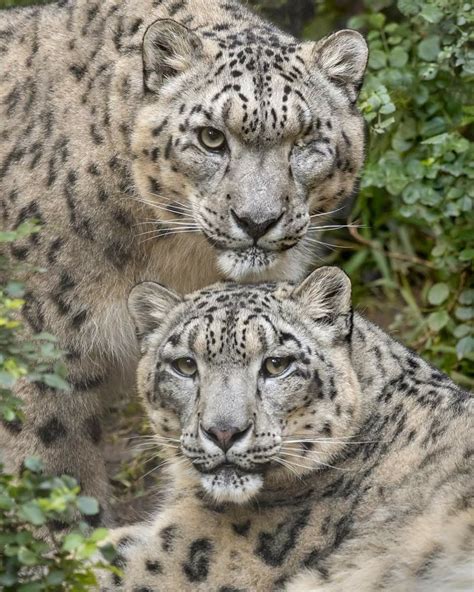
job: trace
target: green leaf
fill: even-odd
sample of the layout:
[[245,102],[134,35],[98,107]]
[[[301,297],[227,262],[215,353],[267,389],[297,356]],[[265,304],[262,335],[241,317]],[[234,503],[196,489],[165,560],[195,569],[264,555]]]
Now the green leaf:
[[427,319],[429,328],[433,331],[439,331],[446,326],[450,319],[449,315],[447,311],[441,310],[442,311],[437,311],[430,314]]
[[69,533],[64,539],[62,546],[62,550],[69,552],[76,550],[78,547],[84,543],[84,537],[77,533]]
[[458,298],[459,303],[465,305],[469,305],[474,304],[474,289],[466,289],[468,290],[463,290],[460,294]]
[[44,467],[42,462],[40,458],[36,457],[27,457],[24,462],[24,466],[29,470],[35,473],[41,473]]
[[466,321],[470,320],[474,318],[474,307],[466,307],[458,306],[455,310],[455,317],[462,321]]
[[385,53],[381,50],[375,49],[369,53],[369,67],[377,70],[386,67],[387,62],[387,58]]
[[441,9],[436,6],[432,4],[425,4],[422,9],[420,15],[427,21],[433,24],[439,23],[443,17],[443,13]]
[[25,547],[20,547],[18,554],[18,558],[20,562],[24,565],[31,566],[38,564],[38,558],[36,554],[29,549]]
[[64,582],[65,580],[65,572],[61,570],[53,570],[48,573],[46,580],[49,585],[54,585],[58,586]]
[[389,62],[392,67],[397,68],[402,68],[408,63],[409,57],[408,53],[401,47],[394,47],[391,51],[389,55]]
[[449,294],[449,286],[445,283],[435,283],[430,289],[428,293],[428,299],[429,303],[436,306],[441,304],[448,298]]
[[474,248],[470,248],[472,249],[466,249],[460,252],[459,257],[460,261],[470,261],[474,260]]
[[423,60],[429,62],[437,61],[436,60],[440,52],[440,39],[438,35],[433,35],[426,38],[419,43],[417,50],[418,56]]
[[466,324],[461,324],[456,327],[453,333],[456,338],[460,339],[470,334],[473,330],[471,326]]
[[89,538],[89,541],[97,543],[105,539],[108,535],[108,530],[105,528],[97,528],[99,529],[95,529]]
[[398,0],[397,5],[398,8],[401,13],[406,16],[412,16],[418,13],[420,9],[417,2],[413,0]]
[[11,510],[15,505],[15,501],[10,496],[5,493],[0,493],[0,510]]
[[61,390],[69,390],[69,384],[63,379],[59,376],[55,374],[46,374],[43,376],[43,380],[46,385],[53,388]]
[[77,498],[77,505],[82,514],[89,515],[93,515],[99,513],[99,507],[98,503],[96,499],[88,496],[81,496]]
[[470,354],[474,352],[474,337],[470,336],[466,336],[461,339],[458,342],[456,346],[456,351],[458,359],[460,360],[466,357]]
[[19,513],[25,521],[37,526],[44,524],[46,520],[44,514],[41,509],[36,502],[29,502],[21,506]]

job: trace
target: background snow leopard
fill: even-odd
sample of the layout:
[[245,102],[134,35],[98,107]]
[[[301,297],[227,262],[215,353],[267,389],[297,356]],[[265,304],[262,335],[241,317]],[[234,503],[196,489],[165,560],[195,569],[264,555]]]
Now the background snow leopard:
[[280,283],[243,287],[233,284],[216,285],[183,298],[157,284],[143,283],[133,290],[129,305],[142,341],[143,357],[139,366],[139,389],[156,434],[156,444],[166,456],[174,486],[163,510],[147,524],[117,530],[114,535],[124,578],[104,578],[105,589],[155,591],[164,590],[264,592],[283,590],[290,592],[407,592],[459,592],[472,590],[472,555],[474,516],[472,504],[472,397],[444,375],[352,310],[350,281],[338,268],[319,268],[298,287]]
[[85,491],[104,499],[106,494],[101,447],[101,417],[105,395],[132,388],[136,359],[135,335],[125,307],[127,293],[138,280],[157,279],[185,293],[224,277],[240,280],[300,277],[310,262],[310,220],[317,222],[353,192],[363,160],[363,123],[355,105],[367,58],[367,47],[359,33],[343,30],[318,43],[300,43],[252,14],[232,0],[66,0],[48,6],[0,12],[0,203],[4,229],[14,229],[31,218],[40,222],[43,231],[13,244],[10,257],[47,272],[32,272],[24,278],[27,286],[23,316],[31,332],[48,331],[56,335],[67,356],[71,393],[58,392],[38,384],[23,384],[18,393],[24,402],[25,422],[7,422],[2,429],[2,444],[6,449],[7,469],[17,468],[28,453],[44,457],[48,470],[76,475]]

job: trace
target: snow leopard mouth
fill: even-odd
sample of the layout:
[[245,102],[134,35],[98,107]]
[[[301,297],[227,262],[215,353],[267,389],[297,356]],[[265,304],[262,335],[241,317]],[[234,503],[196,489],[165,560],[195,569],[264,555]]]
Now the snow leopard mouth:
[[233,476],[235,475],[241,477],[248,475],[263,474],[269,466],[269,463],[263,463],[260,465],[253,467],[248,467],[244,468],[235,463],[227,461],[211,468],[207,468],[194,462],[194,466],[200,473],[208,475],[219,475],[220,477]]
[[223,502],[244,503],[256,495],[262,488],[264,481],[264,477],[261,471],[257,472],[250,469],[243,469],[237,465],[232,463],[223,463],[209,471],[201,473],[200,479],[203,490],[217,502]]
[[220,267],[224,274],[231,279],[238,280],[248,275],[258,275],[266,272],[279,262],[282,253],[274,251],[268,251],[261,248],[253,246],[244,250],[232,250],[228,249],[220,252],[218,259]]

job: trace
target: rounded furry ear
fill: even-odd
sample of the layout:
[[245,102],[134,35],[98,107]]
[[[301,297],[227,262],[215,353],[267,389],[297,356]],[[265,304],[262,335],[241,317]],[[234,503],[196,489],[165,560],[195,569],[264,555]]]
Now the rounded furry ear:
[[147,281],[136,285],[131,291],[128,298],[128,309],[135,325],[138,338],[142,339],[157,328],[163,321],[166,315],[177,305],[182,302],[181,296],[157,283]]
[[171,19],[158,19],[147,28],[143,41],[143,56],[145,83],[147,89],[152,92],[158,92],[164,79],[172,77],[184,71],[203,54],[203,45],[198,36],[186,27]]
[[325,266],[317,269],[310,274],[301,284],[294,289],[291,295],[292,299],[299,301],[303,308],[313,320],[324,320],[333,321],[340,315],[350,315],[352,310],[351,297],[351,283],[349,277],[340,269],[336,267]]
[[346,89],[352,102],[356,102],[363,80],[368,58],[368,49],[367,44],[363,36],[356,31],[347,29],[339,31],[324,38],[315,45],[313,55],[317,63],[332,81]]

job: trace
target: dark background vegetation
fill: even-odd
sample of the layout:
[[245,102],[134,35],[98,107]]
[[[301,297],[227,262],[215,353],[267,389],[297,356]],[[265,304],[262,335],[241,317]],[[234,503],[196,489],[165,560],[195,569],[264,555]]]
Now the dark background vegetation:
[[[369,41],[370,57],[366,80],[358,103],[368,126],[367,160],[357,201],[343,213],[341,221],[353,223],[354,228],[326,238],[335,248],[328,248],[325,261],[342,266],[352,277],[357,308],[467,387],[473,387],[474,335],[474,287],[472,283],[472,262],[474,257],[473,204],[474,152],[473,148],[474,96],[474,12],[471,3],[456,0],[251,0],[247,3],[286,30],[303,39],[315,40],[334,30],[349,26],[360,30]],[[102,529],[89,533],[82,521],[68,534],[57,532],[54,525],[98,512],[96,501],[81,495],[76,483],[70,477],[50,478],[42,474],[40,461],[33,459],[27,462],[21,479],[0,472],[0,587],[6,591],[32,592],[60,590],[88,590],[95,578],[85,559],[92,558],[105,534]],[[65,371],[52,336],[40,335],[27,343],[18,341],[20,326],[15,316],[22,304],[23,287],[15,280],[16,274],[0,257],[0,273],[10,278],[0,289],[0,419],[11,422],[12,430],[21,420],[21,408],[11,391],[18,378],[44,382],[51,388],[67,388]],[[147,484],[142,475],[149,472],[147,459],[140,455],[121,454],[117,434],[109,443],[115,460],[113,481],[116,493],[124,508],[146,492]],[[143,433],[146,429],[133,403],[114,430],[115,434]],[[37,230],[25,224],[13,233],[0,231],[0,244]],[[42,3],[28,0],[0,0],[0,8]],[[46,542],[31,530],[32,526],[51,533]],[[100,565],[112,556],[107,547],[95,561]]]

